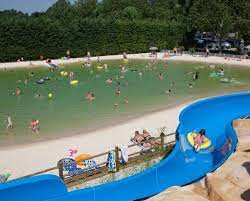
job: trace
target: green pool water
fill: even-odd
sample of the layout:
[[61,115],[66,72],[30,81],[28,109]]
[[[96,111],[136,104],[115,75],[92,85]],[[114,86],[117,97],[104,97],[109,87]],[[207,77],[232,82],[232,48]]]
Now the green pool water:
[[[124,64],[122,60],[115,61],[105,61],[100,64],[94,63],[91,68],[84,68],[79,64],[74,64],[66,65],[55,72],[51,72],[45,67],[29,69],[0,70],[0,88],[1,92],[0,107],[0,147],[52,139],[64,136],[69,136],[82,133],[88,130],[99,128],[154,111],[194,99],[204,97],[210,95],[216,95],[228,92],[235,92],[248,90],[250,85],[249,75],[250,69],[238,67],[224,67],[225,71],[225,77],[229,78],[233,78],[237,81],[229,84],[221,83],[219,79],[211,79],[208,75],[214,71],[218,71],[218,66],[214,69],[209,68],[207,64],[175,62],[168,62],[158,61],[147,68],[149,61],[135,60],[130,61],[126,66],[128,70],[126,73],[121,73],[118,66]],[[69,78],[60,75],[61,70],[66,71],[73,71],[75,75],[74,79],[79,80],[79,84],[74,86],[70,84]],[[40,123],[40,130],[39,134],[35,134],[30,130],[29,126],[31,119],[39,119]],[[95,94],[96,100],[89,103],[84,98],[86,93],[91,90]],[[6,130],[6,121],[7,115],[11,115],[15,128]],[[51,79],[44,84],[38,85],[36,81],[47,76]],[[199,71],[199,78],[196,82],[192,81],[192,72]],[[97,70],[96,65],[108,64],[108,70]],[[22,94],[19,96],[14,95],[16,87],[20,87]],[[109,86],[104,81],[109,78],[113,78],[113,83]],[[117,96],[114,91],[119,87],[121,91],[121,95]],[[160,81],[159,74],[162,71],[164,79]],[[53,93],[53,99],[48,99],[48,93]],[[171,93],[167,94],[163,92],[171,88]],[[194,84],[192,89],[187,86],[190,83]],[[24,79],[28,79],[28,84],[24,83]],[[28,76],[32,71],[35,76]],[[41,94],[41,97],[36,97],[35,94]],[[117,76],[125,76],[117,80]],[[142,72],[142,76],[139,76],[139,72]],[[118,104],[117,108],[113,104]],[[175,85],[171,85],[174,81]],[[128,99],[128,103],[124,102]]]

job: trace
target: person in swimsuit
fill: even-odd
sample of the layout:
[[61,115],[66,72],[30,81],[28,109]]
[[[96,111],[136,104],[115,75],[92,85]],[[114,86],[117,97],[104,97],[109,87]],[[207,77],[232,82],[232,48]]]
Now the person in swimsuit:
[[172,92],[172,90],[170,89],[164,92],[167,94],[168,94]]
[[198,132],[194,138],[194,147],[196,152],[197,152],[199,151],[201,146],[205,141],[206,137],[205,136],[205,129],[201,129],[199,133]]
[[219,74],[222,76],[224,76],[224,69],[222,68],[220,68]]
[[194,81],[198,79],[199,75],[198,71],[197,73],[196,71],[193,75],[193,79]]
[[139,131],[135,131],[135,136],[134,134],[133,140],[138,143],[140,143],[145,140],[143,136],[143,135],[140,134]]
[[116,91],[116,95],[118,95],[118,97],[121,93],[120,89],[118,88]]
[[71,71],[69,74],[69,78],[72,79],[74,76],[74,72]]
[[11,116],[7,116],[7,129],[12,128],[13,128],[13,124],[12,121]]
[[112,84],[113,81],[112,78],[110,78],[106,80],[107,85],[108,84]]
[[163,80],[163,73],[160,73],[159,75],[159,79],[162,80]]
[[194,88],[193,87],[192,83],[189,83],[188,87],[190,88]]
[[17,87],[16,90],[16,94],[18,97],[21,93],[21,91],[19,87]]
[[30,127],[34,133],[38,133],[39,129],[39,120],[35,120],[33,119],[30,124]]

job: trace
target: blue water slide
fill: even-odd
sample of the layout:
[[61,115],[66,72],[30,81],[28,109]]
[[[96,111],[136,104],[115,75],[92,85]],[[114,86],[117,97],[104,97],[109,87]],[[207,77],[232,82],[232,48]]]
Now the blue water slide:
[[67,194],[67,189],[63,181],[58,177],[54,175],[40,175],[42,176],[38,176],[27,179],[21,179],[12,181],[2,184],[0,184],[0,200],[3,201],[41,201],[50,198],[60,197],[61,196]]
[[[29,185],[30,189],[36,189],[37,196],[33,196],[33,201],[130,201],[149,197],[159,193],[167,188],[175,185],[182,186],[193,182],[203,177],[208,173],[213,171],[225,162],[232,152],[236,149],[237,141],[236,133],[231,124],[234,119],[250,114],[250,93],[239,93],[206,99],[195,103],[189,106],[182,111],[179,117],[179,124],[176,134],[177,141],[174,149],[169,156],[156,165],[139,174],[117,181],[89,188],[67,192],[63,189],[66,187],[59,184],[55,184],[57,190],[53,196],[49,194],[44,200],[45,195],[40,198],[39,186],[34,186],[31,179],[40,178],[44,176],[39,176],[25,180]],[[187,140],[187,134],[192,131],[201,129],[202,128],[206,129],[206,136],[213,142],[209,148],[201,150],[197,154]],[[1,185],[5,190],[0,191],[0,198],[3,193],[8,193],[11,186],[15,185],[10,183]],[[18,196],[12,201],[19,201],[21,196],[27,195],[28,191],[22,194],[22,186],[17,186],[18,192]],[[51,188],[51,186],[44,185],[43,188]],[[62,188],[62,193],[58,190]],[[4,188],[8,184],[10,186]]]

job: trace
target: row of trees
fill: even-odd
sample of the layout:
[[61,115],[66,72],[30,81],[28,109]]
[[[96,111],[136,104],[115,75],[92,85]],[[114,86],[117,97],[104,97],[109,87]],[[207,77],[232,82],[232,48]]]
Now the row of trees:
[[149,46],[156,46],[162,49],[170,49],[176,46],[184,45],[187,47],[191,45],[191,36],[196,30],[207,31],[212,31],[222,38],[229,32],[238,32],[241,37],[250,43],[250,0],[240,0],[140,0],[104,0],[100,2],[96,0],[79,0],[72,4],[67,0],[60,0],[51,7],[46,12],[36,13],[29,15],[14,11],[6,11],[0,12],[0,61],[14,61],[18,58],[23,57],[26,59],[37,59],[42,55],[46,58],[57,58],[65,55],[65,53],[69,48],[73,56],[81,56],[88,51],[95,55],[116,54],[124,51],[131,52],[144,52],[148,50]]

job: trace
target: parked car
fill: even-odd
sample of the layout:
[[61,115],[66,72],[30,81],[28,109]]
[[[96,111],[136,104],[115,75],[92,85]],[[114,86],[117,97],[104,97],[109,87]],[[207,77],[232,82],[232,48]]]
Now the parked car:
[[219,52],[220,48],[219,43],[213,42],[209,42],[211,43],[207,43],[206,46],[209,50],[211,52],[215,53]]
[[242,53],[247,54],[250,56],[250,45],[244,47],[244,52]]
[[221,49],[224,50],[231,50],[231,44],[228,42],[223,42],[221,45]]

